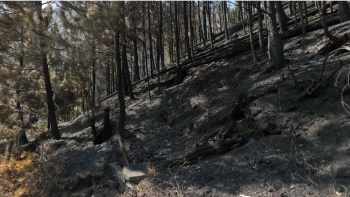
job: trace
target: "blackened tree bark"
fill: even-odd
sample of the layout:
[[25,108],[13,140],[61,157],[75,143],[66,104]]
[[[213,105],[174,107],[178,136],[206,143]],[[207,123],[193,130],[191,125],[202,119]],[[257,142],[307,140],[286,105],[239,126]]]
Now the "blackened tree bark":
[[138,56],[138,49],[137,40],[136,25],[135,25],[133,29],[134,32],[132,33],[134,34],[133,37],[133,42],[134,58],[134,81],[136,81],[140,80],[139,64],[137,63],[139,63]]
[[102,138],[103,142],[107,141],[112,135],[110,127],[109,119],[109,115],[110,111],[108,106],[107,108],[104,109],[104,122],[103,131]]
[[214,46],[214,38],[211,22],[211,2],[208,1],[207,4],[207,12],[209,27],[209,32],[211,44],[211,48],[215,47]]
[[107,58],[106,65],[106,83],[107,87],[106,88],[106,93],[108,97],[111,93],[111,88],[110,73],[110,67],[108,59]]
[[305,29],[304,19],[303,12],[303,4],[300,0],[298,3],[299,11],[300,20],[300,24],[302,28],[302,34],[304,35],[306,30]]
[[322,5],[322,2],[317,1],[316,3],[319,11],[321,24],[322,24],[325,34],[331,41],[336,42],[340,41],[341,40],[337,37],[331,34],[328,28],[328,25],[327,25],[325,17],[324,17],[326,13],[326,7]]
[[287,32],[288,30],[287,23],[285,22],[287,22],[289,18],[286,15],[284,11],[283,6],[281,1],[276,1],[275,4],[276,4],[277,12],[277,17],[280,28],[280,31],[283,32]]
[[258,19],[259,35],[259,39],[260,51],[261,53],[265,52],[265,47],[263,31],[264,27],[263,29],[262,13],[260,5],[260,1],[256,2],[257,6],[256,4]]
[[170,36],[169,34],[170,38],[169,45],[170,60],[172,63],[174,59],[173,58],[173,35],[174,37],[173,32],[173,20],[172,7],[172,3],[170,0]]
[[207,39],[207,27],[206,14],[207,16],[206,11],[206,5],[205,1],[202,2],[203,6],[202,11],[203,23],[202,30],[203,28],[203,33],[204,37],[203,38],[205,43]]
[[163,9],[163,5],[161,1],[160,4],[160,14],[159,25],[160,41],[160,47],[161,63],[161,68],[163,69],[165,68],[164,55],[164,39],[163,22],[163,15],[162,17]]
[[240,19],[241,17],[241,21],[243,28],[245,36],[247,33],[245,27],[243,13],[243,7],[242,9],[243,5],[242,7],[243,2],[238,2],[239,11]]
[[[17,100],[16,107],[18,111],[20,119],[20,120],[22,123],[19,135],[19,144],[21,145],[26,144],[28,143],[28,139],[27,139],[24,127],[23,111],[22,110],[20,100]],[[19,57],[19,64],[20,68],[24,68],[24,44],[23,37],[20,38],[21,48],[21,53]],[[17,98],[20,98],[20,95],[21,91],[19,86],[16,90]],[[21,33],[22,35],[24,34],[24,30],[23,25],[21,29]]]
[[246,3],[246,7],[248,10],[249,26],[250,43],[252,52],[253,60],[253,61],[255,65],[258,61],[258,59],[254,45],[254,41],[253,36],[254,38],[253,31],[253,24],[252,11],[252,7],[251,2],[244,2]]
[[92,52],[91,50],[92,56],[92,84],[91,97],[89,100],[90,108],[92,112],[92,116],[90,119],[90,124],[92,131],[92,132],[95,138],[97,135],[97,133],[95,125],[95,101],[96,83],[96,70],[95,66],[96,62],[95,51],[95,42],[93,42],[92,45]]
[[199,30],[198,34],[199,32],[199,37],[200,39],[203,43],[203,47],[206,48],[206,42],[204,34],[204,26],[200,25],[203,23],[201,23],[202,19],[201,21],[200,8],[200,4],[199,4],[200,2],[198,1],[198,9],[197,7],[198,14],[199,26]]
[[194,60],[194,33],[193,24],[192,20],[193,22],[192,9],[193,8],[192,3],[194,2],[190,2],[190,7],[189,11],[190,19],[190,33],[191,37],[190,35],[191,49],[192,57]]
[[127,90],[124,92],[128,92],[128,96],[129,96],[131,100],[135,100],[135,99],[131,83],[129,68],[127,59],[126,46],[126,40],[124,35],[123,38],[124,36],[122,47],[122,58],[124,75],[122,76],[124,77],[126,82],[126,86]]
[[118,129],[119,131],[123,130],[125,127],[124,128],[125,118],[125,104],[123,92],[122,77],[122,71],[120,45],[120,33],[118,29],[116,27],[114,30],[115,35],[114,37],[115,57],[117,76],[117,84],[118,100],[120,111],[119,110]]
[[[144,45],[143,50],[144,54],[144,58],[145,58],[143,62],[144,62],[145,66],[144,65],[147,80],[147,84],[148,90],[149,99],[151,100],[150,87],[149,81],[148,66],[147,60],[148,60],[147,56],[146,39],[146,30],[145,23],[146,25],[145,18],[145,14],[143,14],[143,29]],[[143,13],[145,13],[145,2],[143,2]]]
[[148,31],[149,41],[149,45],[150,51],[149,49],[150,57],[150,62],[151,66],[150,64],[151,70],[151,76],[153,76],[154,64],[153,53],[152,42],[151,27],[151,22],[150,7],[150,3],[148,0]]
[[40,43],[39,41],[42,66],[44,77],[45,85],[47,100],[50,123],[51,123],[51,133],[54,139],[60,139],[61,137],[60,132],[59,132],[57,123],[56,116],[53,99],[53,94],[50,77],[48,64],[46,51],[45,50],[45,46],[44,39],[42,35],[44,35],[44,23],[42,13],[42,3],[40,2],[35,2],[36,4],[37,11],[37,15],[39,19],[39,30],[40,32],[39,37]]
[[293,6],[293,2],[291,1],[289,1],[289,14],[291,17],[294,13]]
[[224,22],[225,38],[227,42],[229,39],[229,32],[227,22],[227,1],[224,1],[223,0],[222,5],[223,12]]
[[191,56],[190,44],[189,37],[188,24],[187,7],[187,2],[185,1],[183,1],[183,6],[184,22],[184,28],[186,49],[188,59],[189,59],[193,58]]
[[346,21],[350,20],[350,13],[349,6],[347,1],[338,1],[338,9],[340,20],[341,23]]
[[181,66],[180,65],[179,63],[180,59],[180,42],[179,31],[178,14],[178,2],[174,2],[175,4],[175,33],[176,49],[176,57],[177,67]]
[[283,44],[280,34],[279,36],[276,20],[276,11],[275,6],[273,1],[269,1],[268,3],[267,1],[267,10],[268,20],[267,24],[268,34],[268,44],[269,58],[272,58],[274,62],[275,69],[278,69],[282,67],[285,61],[285,60],[283,52]]
[[308,18],[307,9],[307,5],[306,1],[303,1],[304,12],[305,18],[305,25],[307,28],[308,24]]

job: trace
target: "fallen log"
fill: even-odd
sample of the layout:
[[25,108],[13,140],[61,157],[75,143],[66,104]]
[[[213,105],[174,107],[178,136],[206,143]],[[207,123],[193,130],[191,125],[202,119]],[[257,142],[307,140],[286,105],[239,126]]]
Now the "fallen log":
[[243,138],[245,137],[241,138],[237,138],[220,142],[214,144],[210,144],[204,145],[200,147],[196,147],[194,150],[187,154],[186,155],[182,155],[174,159],[169,159],[164,166],[166,168],[170,168],[176,166],[185,164],[190,163],[200,158],[207,157],[211,155],[217,154],[221,154],[233,149],[234,148],[242,146],[249,142],[249,138]]

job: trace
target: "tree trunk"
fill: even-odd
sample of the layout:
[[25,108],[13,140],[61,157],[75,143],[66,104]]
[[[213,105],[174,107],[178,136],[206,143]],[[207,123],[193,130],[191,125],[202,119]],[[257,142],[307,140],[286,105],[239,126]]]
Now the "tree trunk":
[[295,26],[294,28],[297,29],[297,18],[296,13],[297,15],[296,7],[296,3],[298,2],[293,2],[294,18]]
[[129,93],[127,94],[130,98],[130,100],[135,100],[134,94],[132,88],[129,69],[127,58],[126,48],[126,44],[124,44],[128,41],[126,41],[125,36],[122,37],[124,37],[123,41],[122,48],[123,70],[122,68],[124,74],[123,78],[125,78],[126,86],[127,89],[124,91]]
[[268,33],[268,44],[269,58],[273,58],[275,69],[278,69],[282,67],[285,61],[283,51],[283,44],[280,34],[279,36],[276,20],[276,12],[273,0],[266,3],[268,4],[267,5],[268,21],[267,25]]
[[209,29],[210,38],[211,44],[211,48],[215,47],[214,46],[214,41],[212,28],[211,21],[211,6],[209,0],[207,3],[207,10],[208,8],[207,13],[208,17]]
[[349,6],[347,1],[338,1],[338,9],[340,20],[341,23],[346,21],[350,20],[350,13]]
[[109,119],[109,115],[110,111],[108,106],[107,108],[104,109],[104,120],[103,131],[102,138],[103,142],[107,141],[112,135],[110,127]]
[[124,129],[125,115],[125,104],[123,92],[122,79],[122,67],[121,63],[120,44],[120,32],[116,29],[114,29],[115,37],[114,36],[115,54],[115,58],[117,74],[117,85],[118,99],[120,111],[119,110],[118,129],[119,131]]
[[293,6],[293,2],[291,1],[289,1],[289,14],[291,17],[294,13]]
[[258,17],[259,33],[259,37],[260,53],[261,53],[265,52],[265,48],[264,37],[263,32],[262,13],[260,5],[260,1],[258,1],[257,4],[257,13]]
[[244,35],[248,34],[247,33],[245,27],[243,14],[242,3],[243,2],[238,2],[239,10],[239,14],[241,19],[242,27],[243,25]]
[[172,10],[172,3],[170,0],[170,36],[169,34],[170,39],[169,50],[170,56],[169,54],[170,58],[170,62],[173,62],[173,20],[171,19],[173,19],[172,15],[173,17]]
[[188,59],[189,59],[193,58],[191,56],[190,44],[189,37],[188,24],[187,7],[187,2],[185,1],[183,2],[183,6],[184,22],[184,29],[186,49]]
[[246,2],[246,6],[248,10],[249,26],[250,42],[252,53],[254,65],[255,64],[258,62],[257,55],[255,50],[253,36],[254,38],[253,31],[253,25],[252,10],[252,6],[250,2]]
[[206,5],[205,1],[202,1],[203,6],[202,10],[203,24],[203,33],[204,37],[203,38],[205,43],[207,39],[207,28],[206,13]]
[[175,4],[175,29],[176,45],[176,60],[178,68],[180,64],[180,62],[179,64],[180,58],[180,41],[179,32],[178,13],[178,2],[174,2]]
[[133,30],[134,30],[133,44],[134,54],[134,80],[132,81],[136,81],[140,80],[140,75],[138,61],[139,61],[138,58],[138,53],[137,42],[136,25],[135,25]]
[[161,1],[160,6],[160,18],[159,25],[160,41],[160,50],[161,54],[160,52],[161,58],[161,68],[163,69],[165,68],[164,55],[164,40],[163,23],[163,19],[162,15],[163,11],[163,7],[162,7],[163,5]]
[[150,60],[151,66],[150,64],[151,70],[151,76],[153,76],[154,63],[153,54],[152,42],[151,31],[151,23],[150,8],[150,3],[148,0],[148,29],[149,43],[150,51],[149,49],[150,53]]
[[[144,14],[143,16],[143,25],[144,47],[144,52],[145,62],[144,60],[145,66],[145,70],[147,79],[147,83],[148,91],[149,98],[151,101],[150,88],[149,79],[147,59],[148,59],[147,56],[146,39],[145,20]],[[145,2],[143,2],[143,13],[145,13]]]
[[227,42],[229,39],[229,32],[227,22],[227,3],[228,2],[224,1],[222,3],[223,14],[224,20],[224,24],[225,36]]
[[203,38],[205,38],[204,33],[204,26],[200,25],[203,23],[201,23],[200,10],[200,5],[198,0],[198,9],[197,7],[198,13],[198,21],[200,21],[198,25],[199,25],[199,31],[198,34],[199,32],[200,43],[202,40],[203,44],[203,47],[206,48],[206,40]]
[[302,35],[306,34],[305,33],[305,26],[303,16],[303,4],[300,0],[298,3],[299,11],[300,21],[300,25],[302,29]]
[[303,3],[304,10],[305,20],[305,26],[308,26],[308,17],[307,8],[307,4],[305,0]]
[[[51,126],[51,133],[54,139],[59,139],[61,138],[56,119],[55,108],[54,110],[53,94],[50,77],[45,48],[45,44],[43,40],[43,36],[39,36],[40,42],[40,51],[41,55],[42,67],[44,75],[45,86],[47,99],[48,108]],[[39,28],[41,33],[44,34],[44,24],[42,14],[42,4],[41,2],[37,2],[37,8],[38,12],[37,13],[39,20]]]
[[192,13],[192,2],[190,2],[190,7],[189,11],[190,15],[190,33],[191,37],[190,35],[191,48],[192,58],[194,59],[194,35],[193,23],[192,20],[193,20]]
[[330,32],[328,28],[328,26],[326,22],[326,19],[324,18],[326,10],[326,7],[322,5],[322,2],[316,2],[318,6],[320,16],[320,20],[324,30],[325,34],[330,40],[334,42],[338,42],[340,39],[337,37],[333,36]]
[[110,80],[110,66],[108,60],[106,62],[106,94],[108,97],[111,93],[111,89],[110,91],[111,86],[109,85],[111,85]]
[[[19,135],[19,144],[21,145],[26,144],[28,143],[28,139],[27,139],[25,131],[24,126],[23,112],[21,108],[21,104],[19,100],[17,100],[17,107],[16,107],[19,113],[20,120],[22,124],[21,127],[21,129]],[[21,53],[19,59],[20,68],[23,68],[24,66],[24,46],[23,37],[20,38],[21,46]],[[21,91],[19,86],[16,90],[17,98],[20,98],[20,93]],[[24,34],[23,29],[23,25],[21,28],[21,32],[22,36]]]
[[288,28],[286,22],[287,22],[289,18],[286,15],[284,11],[283,6],[281,1],[276,1],[275,4],[276,4],[277,12],[277,17],[280,28],[280,32],[282,32],[283,33],[288,31]]

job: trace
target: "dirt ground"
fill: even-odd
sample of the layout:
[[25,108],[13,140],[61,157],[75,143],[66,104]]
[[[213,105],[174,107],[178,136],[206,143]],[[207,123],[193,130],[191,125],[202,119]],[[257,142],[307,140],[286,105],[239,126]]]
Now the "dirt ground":
[[[319,49],[328,41],[324,36],[323,29],[305,34],[303,46],[300,44],[301,37],[284,40],[285,56],[289,63],[280,70],[271,69],[272,63],[266,59],[267,54],[260,54],[259,65],[253,65],[251,53],[247,52],[231,59],[226,59],[191,69],[182,84],[168,88],[162,88],[162,94],[158,95],[156,89],[151,90],[152,101],[148,97],[146,82],[135,84],[134,89],[137,100],[133,101],[126,99],[126,130],[122,135],[128,159],[133,164],[145,163],[148,167],[148,177],[142,181],[133,190],[123,191],[111,173],[107,163],[116,162],[123,167],[122,155],[115,137],[100,145],[93,145],[91,130],[83,115],[74,121],[60,125],[63,140],[50,140],[44,143],[43,148],[55,150],[46,165],[52,170],[56,185],[44,188],[48,196],[193,196],[310,196],[350,196],[350,117],[343,108],[341,99],[350,102],[349,91],[345,90],[342,98],[342,90],[347,81],[349,63],[345,65],[337,78],[333,77],[321,91],[298,101],[292,101],[319,80],[324,56],[315,56]],[[245,93],[253,98],[245,110],[245,118],[240,122],[236,136],[249,136],[249,142],[245,145],[234,149],[226,153],[202,158],[194,162],[171,168],[165,168],[164,164],[168,160],[189,152],[202,137],[214,131],[227,129],[231,122],[229,115],[240,93]],[[111,121],[116,125],[118,114],[118,102],[115,96],[100,103],[96,116],[98,126],[102,124],[104,107],[109,106],[111,110]],[[350,61],[350,53],[343,53],[326,63],[325,78],[331,74],[339,65],[339,59],[345,62]],[[350,22],[330,27],[331,32],[341,35],[350,32],[349,28]],[[291,74],[292,70],[299,85],[295,86]],[[171,75],[162,75],[162,81],[168,79]],[[150,83],[156,83],[156,77]]]

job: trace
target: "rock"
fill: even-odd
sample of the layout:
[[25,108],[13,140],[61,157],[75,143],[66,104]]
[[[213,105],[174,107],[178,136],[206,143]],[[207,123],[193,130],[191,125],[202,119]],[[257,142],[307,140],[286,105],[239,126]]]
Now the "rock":
[[122,172],[123,176],[123,178],[127,181],[134,182],[138,182],[145,178],[146,176],[145,172],[141,170],[136,170],[131,167],[124,167]]

